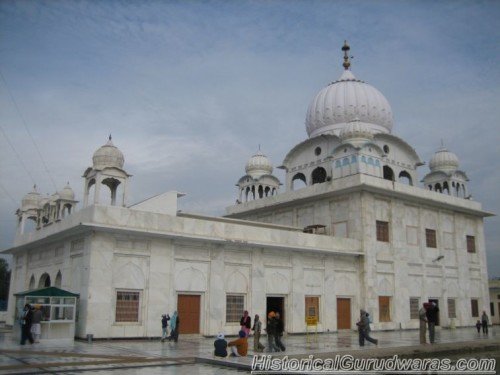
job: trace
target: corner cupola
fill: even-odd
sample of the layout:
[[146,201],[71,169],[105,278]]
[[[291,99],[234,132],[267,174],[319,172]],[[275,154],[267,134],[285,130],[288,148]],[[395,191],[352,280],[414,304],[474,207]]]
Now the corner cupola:
[[241,177],[236,185],[239,189],[239,198],[237,199],[237,203],[245,202],[270,196],[276,195],[281,184],[278,178],[273,175],[273,167],[269,159],[261,152],[259,147],[258,152],[251,157],[246,164],[245,169],[246,174],[242,177]]
[[[89,205],[91,201],[95,204],[105,204],[126,206],[128,183],[128,178],[131,177],[123,168],[124,162],[124,157],[122,153],[113,143],[110,135],[107,143],[94,152],[92,159],[93,163],[92,167],[87,168],[82,177],[85,179],[84,192],[84,207]],[[101,202],[101,185],[108,186],[110,194],[110,200],[107,202]],[[93,199],[90,197],[93,193]],[[120,196],[119,200],[116,199]]]
[[467,186],[468,178],[464,171],[459,170],[459,160],[456,154],[455,154],[442,145],[435,153],[429,163],[430,172],[422,180],[426,188],[430,190],[462,198],[470,199]]

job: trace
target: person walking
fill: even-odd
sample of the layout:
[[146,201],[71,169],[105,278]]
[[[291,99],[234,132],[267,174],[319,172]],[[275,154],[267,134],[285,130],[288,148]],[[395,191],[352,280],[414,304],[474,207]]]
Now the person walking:
[[261,352],[265,349],[264,345],[260,343],[260,339],[262,327],[262,322],[261,322],[258,314],[255,314],[254,320],[254,324],[252,328],[254,332],[254,352]]
[[41,342],[39,341],[41,334],[41,325],[42,315],[41,306],[39,305],[35,305],[34,308],[32,315],[32,323],[31,330],[34,340],[35,344]]
[[439,309],[436,304],[433,302],[428,304],[428,308],[426,310],[426,315],[428,324],[429,336],[429,340],[432,345],[435,341],[435,325],[437,321],[438,317]]
[[281,350],[276,346],[275,341],[276,325],[275,314],[272,310],[268,313],[268,317],[266,327],[267,336],[268,344],[268,352],[274,352],[272,351],[278,352]]
[[168,336],[168,341],[174,340],[174,342],[178,342],[180,322],[177,311],[174,311],[174,312],[170,320],[170,328],[171,330],[169,338]]
[[240,322],[241,330],[245,332],[246,336],[248,337],[250,333],[251,323],[251,318],[247,310],[245,310],[243,315],[240,320]]
[[25,345],[26,340],[30,340],[29,341],[32,345],[34,342],[31,331],[32,321],[32,317],[33,313],[30,305],[28,304],[27,303],[21,313],[21,317],[20,321],[21,325],[21,340],[20,345]]
[[162,329],[162,337],[161,341],[163,342],[167,337],[168,321],[170,320],[170,316],[167,314],[163,314],[162,317],[161,321]]
[[365,310],[361,309],[360,312],[360,320],[355,324],[358,326],[359,344],[360,346],[364,346],[366,340],[376,345],[378,345],[378,340],[371,337],[369,333],[371,329],[370,330],[370,325],[368,316]]
[[419,315],[419,321],[420,343],[422,344],[426,344],[426,340],[427,322],[426,310],[428,305],[428,303],[423,303],[423,304],[418,313]]
[[281,340],[282,337],[284,332],[284,324],[282,320],[280,319],[280,315],[277,311],[275,315],[276,323],[275,341],[277,348],[278,346],[281,351],[285,351],[285,349],[286,349]]
[[488,334],[488,329],[489,319],[485,311],[483,311],[481,318],[481,322],[483,334]]

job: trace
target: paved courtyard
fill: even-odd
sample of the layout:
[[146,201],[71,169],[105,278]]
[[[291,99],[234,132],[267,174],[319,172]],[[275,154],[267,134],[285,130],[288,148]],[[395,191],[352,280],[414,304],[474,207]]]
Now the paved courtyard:
[[[96,341],[89,343],[85,341],[61,342],[46,341],[39,344],[20,346],[17,337],[13,337],[10,331],[6,330],[0,333],[0,374],[40,374],[44,373],[73,374],[87,372],[102,374],[224,374],[238,371],[248,371],[254,351],[249,350],[249,356],[244,358],[230,358],[222,360],[214,360],[212,356],[213,338],[206,338],[195,335],[181,336],[178,343],[164,342],[157,340],[116,340]],[[281,354],[297,356],[312,354],[319,355],[350,353],[355,354],[370,353],[375,356],[391,352],[403,352],[409,349],[431,351],[441,351],[447,346],[459,344],[466,351],[470,345],[489,347],[500,344],[500,327],[492,327],[488,335],[478,334],[474,328],[447,329],[439,330],[437,334],[436,345],[418,346],[418,330],[373,332],[373,336],[379,339],[379,346],[369,344],[361,349],[357,342],[357,333],[353,331],[314,335],[290,335],[285,337],[286,352]],[[250,349],[254,339],[250,338]],[[267,341],[264,336],[263,344]]]

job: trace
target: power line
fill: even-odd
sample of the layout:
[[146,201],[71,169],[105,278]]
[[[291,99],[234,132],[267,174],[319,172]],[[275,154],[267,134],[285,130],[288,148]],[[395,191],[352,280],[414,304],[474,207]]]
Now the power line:
[[57,187],[53,178],[50,172],[40,151],[38,146],[33,137],[27,126],[27,124],[11,91],[8,86],[3,74],[0,69],[0,75],[10,97],[15,107],[18,114],[22,121],[23,125],[31,140],[35,148],[44,167],[45,171],[50,179],[54,187],[55,191],[57,191]]
[[7,135],[1,126],[0,127],[0,131],[1,129],[2,133],[7,141],[7,142],[12,149],[19,161],[23,167],[23,168],[29,176],[35,186],[36,182],[32,175],[27,168],[20,156],[17,152],[14,146],[11,142]]
[[18,203],[9,193],[0,182],[0,188],[5,194],[6,195],[10,198],[15,205],[19,204]]

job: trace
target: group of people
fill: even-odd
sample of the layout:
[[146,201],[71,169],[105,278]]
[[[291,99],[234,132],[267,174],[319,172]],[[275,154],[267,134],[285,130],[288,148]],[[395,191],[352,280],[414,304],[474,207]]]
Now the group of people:
[[[161,341],[163,342],[166,340],[171,341],[178,342],[180,322],[179,317],[177,311],[174,312],[171,318],[168,314],[163,314],[161,319],[162,331],[162,336]],[[169,323],[170,320],[170,335],[167,334]]]
[[439,313],[439,309],[435,302],[425,302],[422,306],[419,311],[419,324],[420,342],[422,344],[426,344],[426,333],[428,329],[429,335],[429,341],[432,345],[435,341],[435,327],[438,320]]
[[[262,330],[262,322],[258,314],[255,314],[253,326],[248,311],[244,311],[243,315],[240,320],[240,330],[238,333],[238,338],[230,342],[226,342],[224,333],[219,333],[214,343],[214,356],[219,357],[227,357],[229,347],[232,356],[246,356],[248,352],[248,338],[253,330],[254,342],[254,352],[264,352],[265,346],[260,341]],[[267,333],[268,341],[268,351],[271,352],[275,351],[278,352],[286,349],[282,342],[282,338],[284,330],[284,325],[279,313],[271,311],[268,315],[267,324],[265,329]]]
[[481,320],[477,320],[476,325],[477,331],[479,334],[482,327],[482,329],[483,334],[488,334],[488,331],[489,319],[485,311],[482,312]]
[[41,335],[41,323],[43,314],[40,305],[36,305],[32,306],[30,304],[26,304],[23,309],[21,313],[20,319],[21,329],[21,340],[20,345],[25,345],[27,339],[31,344],[38,343]]

